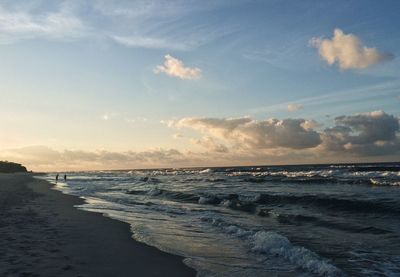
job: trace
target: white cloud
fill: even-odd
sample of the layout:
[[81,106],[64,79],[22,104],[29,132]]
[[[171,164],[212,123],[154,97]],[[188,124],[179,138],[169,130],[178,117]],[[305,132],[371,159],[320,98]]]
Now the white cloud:
[[93,38],[104,40],[110,40],[123,46],[156,49],[170,49],[178,51],[190,50],[232,32],[235,27],[222,25],[216,27],[214,22],[198,24],[192,21],[190,16],[197,13],[215,10],[233,4],[229,1],[212,1],[205,3],[200,3],[189,1],[107,1],[99,0],[93,1],[89,0],[65,1],[7,1],[0,2],[0,44],[8,44],[30,39],[69,40]]
[[200,78],[202,73],[201,69],[197,68],[195,68],[185,67],[185,66],[182,61],[176,58],[175,58],[168,54],[168,55],[165,56],[165,61],[163,65],[158,65],[154,70],[155,73],[164,73],[170,76],[175,77],[182,79],[188,79],[186,80],[196,79]]
[[179,50],[183,51],[188,50],[188,45],[172,42],[164,39],[158,38],[145,37],[133,36],[112,36],[112,39],[116,42],[122,45],[129,47],[139,48],[162,49],[166,49]]
[[12,43],[20,40],[37,38],[56,39],[75,39],[84,36],[84,33],[87,31],[82,21],[62,6],[58,11],[46,12],[39,14],[33,14],[26,11],[12,11],[0,7],[0,43]]
[[287,107],[288,111],[292,112],[297,111],[303,109],[303,105],[299,104],[289,104]]
[[213,137],[205,136],[204,138],[198,139],[193,139],[190,141],[194,144],[199,145],[206,148],[207,150],[218,153],[224,153],[228,152],[228,147],[221,143],[219,143],[212,138]]
[[375,48],[371,48],[364,46],[361,40],[356,36],[352,34],[346,34],[340,29],[335,29],[334,34],[332,39],[314,38],[310,40],[311,45],[317,48],[321,57],[330,65],[337,63],[341,69],[345,70],[352,69],[362,69],[393,58],[393,55],[386,53],[382,53]]

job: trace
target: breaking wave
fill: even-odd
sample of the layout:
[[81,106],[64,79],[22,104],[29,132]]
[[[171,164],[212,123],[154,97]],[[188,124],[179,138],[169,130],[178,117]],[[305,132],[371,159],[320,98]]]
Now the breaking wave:
[[146,195],[155,197],[159,197],[174,201],[203,204],[218,205],[235,210],[250,212],[256,212],[260,207],[281,205],[285,204],[290,205],[306,205],[312,207],[338,211],[353,212],[362,213],[366,212],[381,213],[387,213],[396,214],[400,213],[400,208],[392,203],[384,203],[370,200],[350,199],[337,198],[318,195],[299,195],[277,194],[260,194],[253,196],[233,194],[225,195],[197,194],[159,189],[155,187],[148,190],[130,190],[126,192],[127,194],[138,195]]
[[328,260],[322,258],[315,253],[301,246],[294,246],[287,237],[272,231],[267,231],[263,230],[257,231],[246,230],[238,226],[229,224],[219,218],[202,217],[202,221],[210,223],[212,226],[216,227],[225,233],[236,237],[246,241],[252,251],[261,254],[274,255],[283,258],[292,264],[302,269],[320,276],[342,276],[343,274],[340,269],[331,264]]

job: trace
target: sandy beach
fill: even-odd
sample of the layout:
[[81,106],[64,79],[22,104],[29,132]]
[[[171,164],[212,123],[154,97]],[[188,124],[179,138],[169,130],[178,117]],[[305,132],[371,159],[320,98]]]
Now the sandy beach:
[[129,225],[103,216],[100,214],[82,211],[72,206],[82,204],[83,200],[51,189],[51,185],[45,181],[35,179],[28,174],[0,174],[0,276],[122,276],[195,276],[196,272],[184,264],[181,257],[165,253],[132,239]]

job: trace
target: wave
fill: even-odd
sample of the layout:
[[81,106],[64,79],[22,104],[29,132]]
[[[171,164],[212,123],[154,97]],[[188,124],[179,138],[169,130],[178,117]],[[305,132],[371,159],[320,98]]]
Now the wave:
[[230,209],[253,213],[266,206],[293,205],[299,205],[321,209],[321,208],[329,210],[356,213],[377,213],[396,214],[400,213],[400,208],[389,204],[376,201],[353,199],[347,199],[330,197],[318,195],[301,195],[279,194],[259,194],[254,197],[235,194],[224,195],[198,194],[166,190],[164,189],[153,188],[149,190],[131,190],[126,192],[127,194],[138,195],[145,195],[153,197],[159,197],[174,201],[202,204],[221,205]]
[[256,197],[257,198],[253,201],[258,204],[272,205],[281,204],[299,204],[332,210],[336,210],[354,212],[358,212],[365,213],[363,212],[384,213],[400,213],[400,209],[398,207],[394,207],[387,204],[375,201],[352,199],[345,199],[330,197],[315,195],[281,195],[265,194],[261,194]]
[[386,168],[389,170],[365,170],[361,171],[334,169],[312,170],[293,171],[289,170],[269,171],[233,171],[226,174],[230,177],[241,178],[241,182],[258,183],[270,181],[303,183],[319,183],[323,184],[327,183],[334,184],[354,184],[375,185],[379,183],[381,185],[398,185],[400,182],[400,171],[393,170],[393,168]]
[[364,166],[356,166],[348,167],[349,170],[354,171],[360,172],[365,171],[389,171],[400,172],[400,165],[392,165],[382,166],[370,165],[366,165]]
[[216,227],[225,233],[236,237],[246,241],[253,252],[260,254],[274,255],[284,259],[297,267],[320,276],[341,276],[343,275],[342,271],[333,265],[327,260],[310,250],[300,246],[296,246],[292,245],[288,238],[275,232],[262,230],[257,231],[247,230],[235,225],[229,224],[221,219],[220,218],[202,217],[201,221],[210,223],[212,226]]
[[396,181],[384,180],[380,179],[382,180],[372,178],[369,180],[372,185],[383,186],[400,186],[400,181]]
[[284,224],[299,225],[310,223],[314,224],[312,225],[323,227],[329,229],[335,229],[355,233],[383,234],[391,233],[391,231],[379,228],[372,226],[366,226],[354,224],[350,224],[347,222],[344,223],[329,221],[312,216],[307,216],[299,214],[284,214],[276,212],[272,210],[261,209],[257,215],[264,216],[273,217],[279,222]]
[[126,192],[127,194],[136,195],[144,195],[151,196],[160,197],[181,202],[183,202],[198,203],[200,196],[194,194],[186,193],[182,192],[172,191],[156,188],[153,188],[149,190],[130,190]]
[[330,229],[335,229],[348,232],[359,233],[384,234],[391,233],[391,231],[371,226],[365,226],[353,224],[334,222],[307,215],[295,214],[285,214],[275,211],[271,208],[265,208],[265,204],[273,204],[273,206],[290,203],[295,204],[303,203],[311,206],[326,207],[338,210],[364,212],[400,212],[392,207],[385,206],[381,204],[369,201],[361,201],[329,198],[314,196],[305,196],[299,197],[295,196],[271,195],[262,194],[254,198],[240,196],[236,194],[232,194],[223,196],[207,195],[198,195],[187,193],[169,191],[155,188],[147,191],[131,191],[126,193],[134,195],[144,195],[160,197],[164,197],[174,201],[183,202],[196,203],[206,205],[219,205],[231,209],[256,214],[261,217],[273,217],[280,223],[294,225],[311,224]]

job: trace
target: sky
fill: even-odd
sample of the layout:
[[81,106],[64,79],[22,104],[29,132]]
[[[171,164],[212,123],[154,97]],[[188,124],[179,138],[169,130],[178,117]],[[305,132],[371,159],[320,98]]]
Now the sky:
[[174,1],[38,0],[32,1],[0,0],[0,159],[19,162],[36,171],[51,171],[172,167],[393,161],[400,161],[400,60],[400,1],[360,1],[253,1]]

